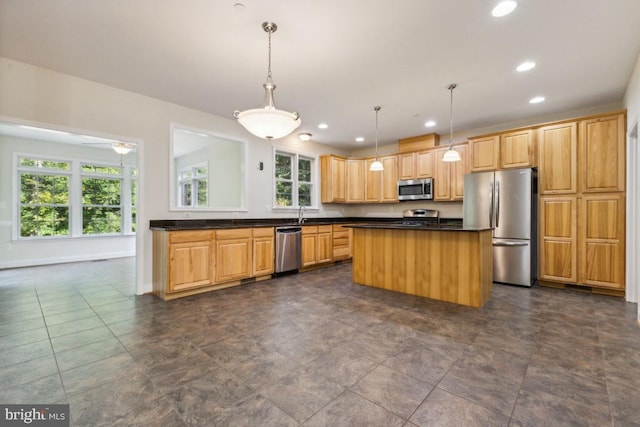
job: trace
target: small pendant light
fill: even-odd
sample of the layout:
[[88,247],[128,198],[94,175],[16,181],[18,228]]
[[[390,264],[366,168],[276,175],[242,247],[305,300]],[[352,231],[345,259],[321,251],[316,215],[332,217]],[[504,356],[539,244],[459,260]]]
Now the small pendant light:
[[455,84],[450,84],[447,89],[450,90],[450,133],[449,148],[443,156],[442,161],[445,162],[455,162],[461,160],[460,154],[453,148],[453,91],[457,85]]
[[374,109],[376,115],[375,130],[375,150],[376,158],[374,162],[370,166],[369,171],[383,171],[384,169],[383,163],[379,161],[378,154],[378,113],[382,107],[378,106],[375,106]]

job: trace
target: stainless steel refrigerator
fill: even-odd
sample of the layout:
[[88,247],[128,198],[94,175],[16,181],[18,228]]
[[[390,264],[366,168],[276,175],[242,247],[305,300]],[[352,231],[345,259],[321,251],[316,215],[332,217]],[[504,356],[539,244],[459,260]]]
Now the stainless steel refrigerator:
[[473,173],[464,176],[463,222],[465,227],[484,227],[493,228],[493,252],[494,282],[531,287],[537,279],[537,171],[533,169],[517,169],[500,171]]

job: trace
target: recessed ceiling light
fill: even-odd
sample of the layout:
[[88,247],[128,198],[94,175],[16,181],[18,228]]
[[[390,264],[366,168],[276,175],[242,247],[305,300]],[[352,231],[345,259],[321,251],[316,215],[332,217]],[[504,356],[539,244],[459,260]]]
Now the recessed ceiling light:
[[531,70],[531,69],[535,68],[536,64],[536,63],[531,61],[527,61],[522,63],[515,69],[519,72],[522,72]]
[[517,2],[513,0],[506,0],[499,3],[493,8],[491,13],[495,17],[502,17],[507,15],[514,11],[517,6]]
[[319,129],[327,129],[328,127],[329,126],[325,123],[320,123],[318,126]]
[[540,103],[544,101],[545,101],[545,97],[541,96],[537,96],[528,101],[532,104],[535,104]]
[[432,120],[428,120],[430,121],[425,122],[425,127],[434,127],[436,124],[436,122]]
[[355,140],[357,142],[364,142],[365,138],[363,137],[356,137]]

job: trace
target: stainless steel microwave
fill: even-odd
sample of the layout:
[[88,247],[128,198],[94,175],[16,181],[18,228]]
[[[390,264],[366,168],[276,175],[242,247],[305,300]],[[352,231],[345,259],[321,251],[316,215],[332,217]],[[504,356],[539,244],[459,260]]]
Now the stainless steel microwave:
[[433,178],[423,178],[425,179],[405,180],[400,180],[397,185],[398,191],[398,201],[417,200],[433,200]]

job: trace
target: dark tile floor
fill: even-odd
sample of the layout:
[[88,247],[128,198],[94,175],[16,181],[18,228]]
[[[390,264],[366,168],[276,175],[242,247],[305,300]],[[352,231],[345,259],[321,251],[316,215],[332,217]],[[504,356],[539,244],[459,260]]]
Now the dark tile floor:
[[219,426],[609,426],[640,426],[640,329],[635,321],[636,306],[617,298],[543,288],[529,289],[495,285],[491,302],[479,310],[355,285],[351,281],[351,266],[347,264],[164,303],[153,295],[134,297],[134,259],[106,261],[0,271],[0,403],[70,403],[72,425]]

